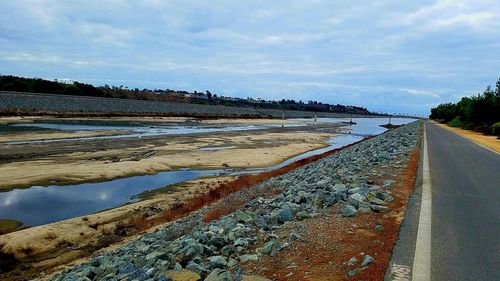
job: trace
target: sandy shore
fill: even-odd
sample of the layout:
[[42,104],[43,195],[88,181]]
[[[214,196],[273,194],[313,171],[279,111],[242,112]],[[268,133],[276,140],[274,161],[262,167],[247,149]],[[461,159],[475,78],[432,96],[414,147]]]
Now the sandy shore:
[[72,132],[68,131],[69,132],[63,132],[41,133],[30,133],[8,134],[4,134],[0,135],[0,143],[5,142],[35,141],[42,140],[50,140],[61,139],[76,138],[89,137],[106,136],[124,134],[128,131],[76,131]]
[[[325,147],[328,140],[332,135],[324,133],[288,133],[242,132],[238,135],[208,135],[197,137],[165,137],[163,145],[150,144],[146,141],[143,145],[125,148],[90,151],[80,151],[59,154],[55,157],[49,155],[31,159],[0,164],[0,190],[6,190],[16,187],[27,187],[38,184],[58,183],[63,184],[106,180],[133,175],[149,174],[182,168],[201,169],[246,168],[271,166],[294,156],[310,150]],[[230,149],[214,150],[199,150],[214,147],[235,147]],[[35,146],[33,149],[40,149]]]
[[[203,178],[182,183],[173,186],[166,192],[154,194],[151,198],[112,209],[97,213],[40,226],[30,228],[0,236],[0,245],[4,245],[4,251],[14,253],[17,259],[29,263],[32,268],[49,268],[63,264],[88,255],[89,247],[110,231],[114,230],[117,224],[133,217],[143,217],[152,216],[170,208],[177,202],[181,202],[197,194],[203,193],[215,186],[235,178],[234,177],[222,177]],[[139,234],[125,237],[121,243],[134,238]],[[30,248],[30,253],[26,254],[22,249]]]

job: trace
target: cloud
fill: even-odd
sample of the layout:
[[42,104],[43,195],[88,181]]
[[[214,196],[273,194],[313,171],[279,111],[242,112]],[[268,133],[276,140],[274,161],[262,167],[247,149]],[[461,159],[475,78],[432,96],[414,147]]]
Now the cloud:
[[22,0],[0,2],[0,9],[7,12],[0,17],[0,73],[53,79],[61,77],[98,84],[122,84],[133,88],[154,87],[177,89],[218,91],[228,96],[275,98],[314,99],[326,102],[353,104],[379,111],[426,113],[430,104],[454,100],[457,96],[475,93],[496,81],[500,64],[500,4],[493,0],[458,1],[363,1],[354,3],[341,1],[209,1],[163,1],[153,0],[67,1]]

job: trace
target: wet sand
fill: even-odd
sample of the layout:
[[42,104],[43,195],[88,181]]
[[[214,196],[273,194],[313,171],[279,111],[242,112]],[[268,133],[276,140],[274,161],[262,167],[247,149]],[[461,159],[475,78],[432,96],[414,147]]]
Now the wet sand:
[[[36,185],[70,184],[102,181],[135,175],[153,174],[158,172],[176,170],[180,168],[201,169],[234,169],[272,166],[289,158],[311,150],[326,147],[328,141],[339,129],[331,126],[321,128],[312,126],[310,127],[296,127],[265,129],[253,131],[223,132],[188,135],[172,135],[141,138],[107,139],[88,141],[72,141],[57,143],[16,145],[0,144],[0,190],[9,190],[15,188],[24,188]],[[213,147],[233,147],[229,149],[209,150]]]

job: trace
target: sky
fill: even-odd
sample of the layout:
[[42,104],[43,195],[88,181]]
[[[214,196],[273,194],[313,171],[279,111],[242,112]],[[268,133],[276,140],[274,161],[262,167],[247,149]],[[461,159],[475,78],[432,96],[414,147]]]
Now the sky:
[[99,85],[105,84],[138,88],[210,91],[219,95],[271,99],[316,100],[329,103],[362,106],[377,112],[400,113],[427,115],[432,106],[482,92],[488,84],[494,86],[500,75],[500,0],[379,1],[231,1],[171,1],[149,0],[136,1],[116,0],[80,1],[0,0],[0,74],[84,82]]

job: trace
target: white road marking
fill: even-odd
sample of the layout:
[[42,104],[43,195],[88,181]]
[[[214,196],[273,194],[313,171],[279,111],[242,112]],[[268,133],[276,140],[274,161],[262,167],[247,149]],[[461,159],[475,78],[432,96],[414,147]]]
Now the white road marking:
[[410,281],[411,272],[411,268],[408,266],[396,264],[394,263],[391,268],[391,273],[392,281]]
[[428,156],[426,133],[426,129],[424,124],[423,173],[421,204],[418,229],[413,267],[413,272],[412,281],[427,281],[431,279],[431,227],[432,205],[431,186]]

